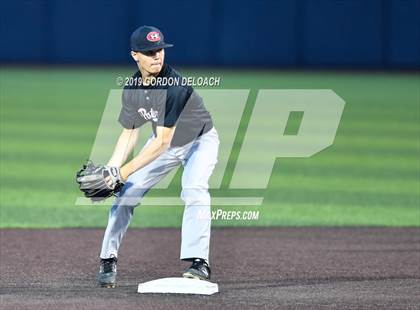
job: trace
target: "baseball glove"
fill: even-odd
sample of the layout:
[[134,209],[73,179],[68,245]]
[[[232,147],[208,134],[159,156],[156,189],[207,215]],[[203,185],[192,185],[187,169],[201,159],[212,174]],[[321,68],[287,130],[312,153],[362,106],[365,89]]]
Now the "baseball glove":
[[90,161],[89,161],[76,173],[76,181],[79,185],[80,190],[83,192],[86,197],[91,198],[92,201],[97,202],[105,199],[109,197],[114,195],[121,190],[124,184],[121,180],[120,171],[118,167],[114,167],[97,165]]

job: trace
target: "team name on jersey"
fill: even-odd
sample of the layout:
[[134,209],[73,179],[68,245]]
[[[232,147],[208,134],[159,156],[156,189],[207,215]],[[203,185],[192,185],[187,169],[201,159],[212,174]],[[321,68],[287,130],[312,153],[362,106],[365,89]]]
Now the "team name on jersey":
[[153,110],[153,108],[152,107],[148,113],[145,108],[140,108],[138,111],[143,118],[147,120],[151,120],[155,122],[157,122],[158,118],[158,111]]

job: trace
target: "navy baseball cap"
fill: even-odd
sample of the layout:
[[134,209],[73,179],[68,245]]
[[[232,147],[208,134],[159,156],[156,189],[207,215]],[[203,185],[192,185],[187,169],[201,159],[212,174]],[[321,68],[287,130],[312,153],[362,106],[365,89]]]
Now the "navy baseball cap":
[[141,26],[135,30],[132,34],[130,39],[131,45],[131,50],[138,52],[143,52],[165,48],[172,47],[172,44],[168,44],[164,42],[164,37],[162,33],[158,28],[151,26]]

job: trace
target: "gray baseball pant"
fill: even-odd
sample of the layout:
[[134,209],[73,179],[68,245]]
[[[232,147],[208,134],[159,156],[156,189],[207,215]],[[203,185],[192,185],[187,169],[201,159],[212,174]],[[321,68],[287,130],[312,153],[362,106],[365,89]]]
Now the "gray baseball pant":
[[[182,237],[180,259],[202,258],[209,261],[209,253],[211,217],[211,203],[208,188],[208,181],[216,165],[219,143],[217,132],[214,128],[192,142],[180,147],[171,147],[149,164],[130,175],[109,213],[108,225],[105,231],[100,258],[117,257],[120,244],[129,224],[135,208],[150,189],[161,180],[173,169],[182,164],[184,168],[182,179],[182,188],[181,197],[185,204],[182,225]],[[148,143],[154,138],[148,139]]]

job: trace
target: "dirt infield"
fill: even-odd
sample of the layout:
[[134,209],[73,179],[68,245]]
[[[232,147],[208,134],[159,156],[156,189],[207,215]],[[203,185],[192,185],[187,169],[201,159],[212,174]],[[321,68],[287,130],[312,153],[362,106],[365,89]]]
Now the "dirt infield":
[[180,232],[176,229],[130,229],[123,243],[119,257],[118,287],[114,289],[103,289],[96,286],[95,275],[98,265],[97,257],[103,232],[95,229],[29,230],[1,230],[1,309],[130,309],[246,309],[250,308],[269,309],[329,308],[346,309],[362,308],[369,309],[418,309],[420,285],[420,230],[414,228],[230,228],[213,230],[211,258],[213,274],[212,281],[219,283],[220,293],[212,296],[177,295],[148,295],[136,293],[138,283],[162,277],[178,276],[188,264],[179,261]]

